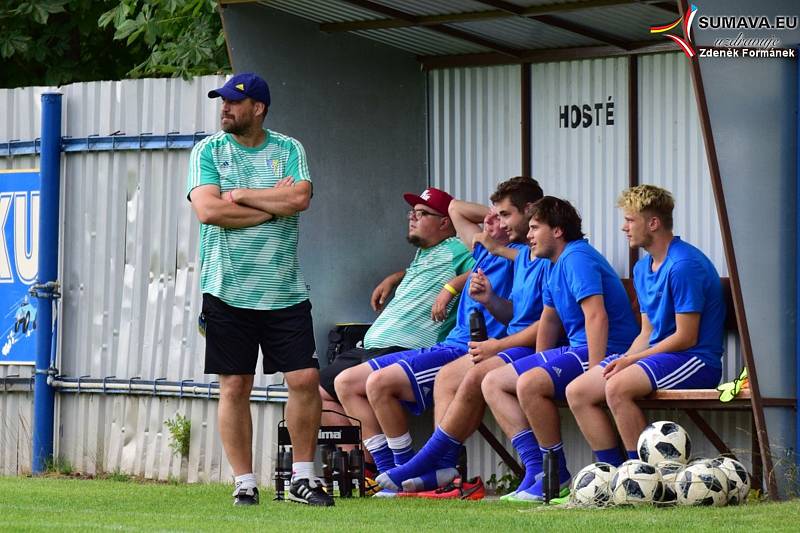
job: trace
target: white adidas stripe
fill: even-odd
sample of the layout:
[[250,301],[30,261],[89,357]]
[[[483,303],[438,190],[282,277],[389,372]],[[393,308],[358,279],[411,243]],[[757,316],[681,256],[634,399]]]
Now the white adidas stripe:
[[657,385],[671,381],[674,377],[679,376],[690,368],[697,364],[699,362],[703,363],[696,357],[692,357],[689,359],[679,367],[666,376],[662,376],[658,381],[657,379]]
[[429,374],[431,375],[422,376],[424,377],[415,376],[417,382],[421,384],[426,383],[434,382],[437,374]]
[[689,363],[685,364],[677,370],[664,378],[657,383],[659,389],[669,388],[687,379],[705,366],[705,365],[700,359],[693,357]]
[[699,371],[706,365],[700,364],[691,371],[686,373],[678,378],[675,379],[661,388],[662,389],[670,389],[677,385],[681,384],[686,380]]

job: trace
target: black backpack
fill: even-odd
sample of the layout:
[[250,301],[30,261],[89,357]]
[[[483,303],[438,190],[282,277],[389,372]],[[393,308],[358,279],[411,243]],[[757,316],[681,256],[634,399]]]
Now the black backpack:
[[338,323],[329,331],[328,338],[327,356],[328,364],[331,364],[339,354],[357,347],[357,344],[362,341],[371,324],[359,323]]

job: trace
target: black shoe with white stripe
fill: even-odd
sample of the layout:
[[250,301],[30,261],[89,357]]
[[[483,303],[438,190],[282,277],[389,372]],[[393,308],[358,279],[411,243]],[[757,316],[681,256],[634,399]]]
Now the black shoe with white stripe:
[[334,506],[334,499],[327,493],[321,481],[317,478],[312,479],[302,478],[292,482],[288,497],[290,501],[316,506]]
[[259,505],[259,492],[257,487],[242,487],[241,485],[237,485],[233,493],[234,501],[234,506],[238,506]]

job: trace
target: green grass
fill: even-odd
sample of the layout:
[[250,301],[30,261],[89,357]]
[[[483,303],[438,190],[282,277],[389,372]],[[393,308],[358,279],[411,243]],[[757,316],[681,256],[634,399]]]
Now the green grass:
[[338,500],[335,508],[310,508],[291,503],[270,501],[271,494],[262,493],[262,505],[250,508],[233,508],[229,486],[216,484],[208,485],[166,484],[116,481],[111,479],[88,479],[46,478],[0,478],[0,530],[161,531],[329,531],[447,531],[478,530],[487,533],[499,533],[513,530],[580,533],[653,531],[678,532],[715,531],[798,531],[797,517],[800,513],[800,500],[778,503],[761,503],[738,507],[716,508],[622,508],[594,510],[548,508],[486,500],[473,502],[407,499],[389,500],[362,499]]

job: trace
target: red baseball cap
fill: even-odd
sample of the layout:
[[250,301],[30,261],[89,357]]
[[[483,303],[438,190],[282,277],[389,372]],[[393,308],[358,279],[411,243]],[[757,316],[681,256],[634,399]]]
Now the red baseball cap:
[[405,193],[403,196],[406,202],[413,207],[418,204],[423,204],[433,209],[444,216],[448,216],[448,209],[450,202],[454,199],[451,195],[439,189],[433,187],[429,187],[423,191],[419,196],[412,193]]

